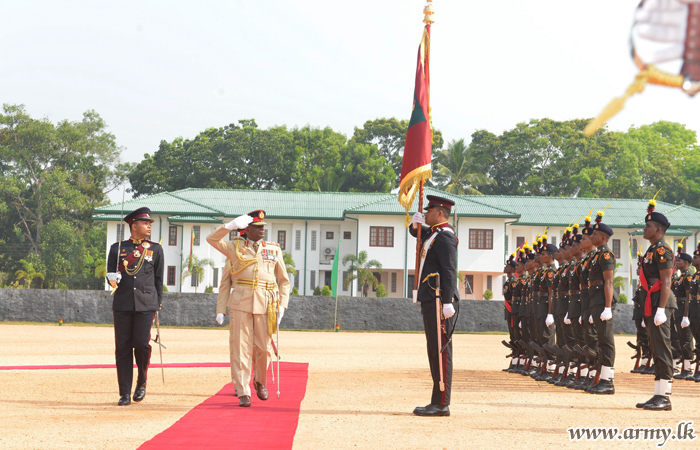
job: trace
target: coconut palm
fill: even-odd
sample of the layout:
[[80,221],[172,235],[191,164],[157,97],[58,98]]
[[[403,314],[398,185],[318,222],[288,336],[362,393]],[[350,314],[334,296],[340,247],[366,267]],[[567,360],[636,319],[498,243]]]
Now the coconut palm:
[[368,256],[367,252],[363,250],[357,256],[353,254],[347,254],[343,257],[342,262],[344,266],[349,265],[348,270],[349,274],[344,283],[345,289],[347,289],[354,280],[357,279],[360,285],[370,284],[376,289],[379,283],[379,281],[373,273],[372,268],[375,268],[378,273],[381,274],[382,268],[382,264],[376,260],[368,260]]
[[452,140],[444,150],[437,152],[435,160],[435,174],[434,181],[440,188],[446,192],[459,195],[483,195],[476,187],[497,184],[494,180],[484,174],[483,165],[491,158],[487,155],[475,156],[469,151],[469,147],[465,143],[463,138],[459,140]]
[[206,265],[214,268],[214,261],[210,259],[206,258],[201,259],[192,254],[186,258],[188,269],[184,270],[181,277],[181,282],[184,282],[185,279],[191,276],[194,276],[196,280],[195,287],[195,293],[197,292],[197,288],[204,278],[204,273]]
[[17,277],[17,281],[23,284],[25,288],[30,288],[34,283],[34,279],[40,279],[43,281],[45,278],[43,274],[36,271],[33,264],[21,258],[20,262],[24,266],[24,270],[20,270],[16,271],[15,276]]

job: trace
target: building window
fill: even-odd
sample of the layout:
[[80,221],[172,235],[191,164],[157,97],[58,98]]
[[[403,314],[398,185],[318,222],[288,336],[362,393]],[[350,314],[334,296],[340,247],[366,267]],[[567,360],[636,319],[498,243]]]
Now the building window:
[[493,249],[493,230],[483,229],[470,229],[469,236],[469,249],[485,249],[489,250]]
[[294,287],[297,288],[298,291],[299,287],[299,273],[297,273],[297,276],[294,276]]
[[394,293],[397,291],[397,274],[396,272],[392,272],[391,275],[391,292]]
[[636,257],[638,253],[638,246],[637,241],[636,239],[632,239],[632,254]]
[[351,234],[353,234],[349,231],[344,231],[343,235],[343,239],[348,240],[352,239],[351,238]]
[[174,266],[168,266],[167,271],[167,285],[170,286],[175,286],[176,281],[176,267]]
[[343,271],[342,273],[342,277],[341,284],[342,282],[341,288],[343,291],[347,291],[349,289],[344,286],[349,275],[349,271]]
[[525,241],[525,238],[521,236],[518,236],[516,239],[516,244],[517,248],[521,248],[523,245]]
[[329,240],[333,240],[334,238],[334,232],[327,231],[326,234],[326,239]]
[[[193,226],[193,236],[194,234],[193,242],[193,246],[200,246],[201,227],[199,226]],[[195,286],[194,283],[193,286]]]
[[231,230],[229,233],[229,241],[235,240],[234,239],[236,236],[237,238],[238,232],[237,230]]
[[176,246],[177,244],[177,226],[169,226],[169,246]]
[[295,250],[300,250],[301,244],[301,232],[300,230],[296,230],[295,233]]
[[554,245],[558,245],[556,244],[557,240],[557,236],[551,236],[549,239],[548,243]]
[[269,231],[270,230],[266,229],[264,231],[264,239],[265,241],[269,241]]
[[124,229],[125,225],[123,224],[117,224],[117,231],[116,236],[117,236],[116,240],[119,242],[124,240]]
[[465,281],[464,286],[465,290],[465,294],[473,294],[473,275],[465,275]]
[[620,239],[613,239],[613,253],[615,257],[615,258],[619,259],[621,257],[620,252]]
[[312,231],[311,232],[311,251],[316,251],[317,247],[317,232],[318,231],[314,230]]
[[633,279],[632,284],[632,291],[635,292],[636,292],[638,280],[637,279]]
[[194,287],[198,287],[199,283],[198,282],[197,277],[193,272],[190,276],[191,282],[191,286]]
[[372,247],[394,247],[394,227],[370,227],[370,241],[369,245]]
[[312,270],[311,272],[310,270],[310,286],[311,290],[314,290],[316,287],[316,271]]
[[492,292],[492,277],[491,275],[487,275],[487,290],[491,290]]
[[286,250],[286,231],[282,230],[278,230],[278,243],[280,247],[281,250]]
[[213,276],[212,287],[217,288],[218,288],[219,283],[218,276],[218,268],[213,268]]

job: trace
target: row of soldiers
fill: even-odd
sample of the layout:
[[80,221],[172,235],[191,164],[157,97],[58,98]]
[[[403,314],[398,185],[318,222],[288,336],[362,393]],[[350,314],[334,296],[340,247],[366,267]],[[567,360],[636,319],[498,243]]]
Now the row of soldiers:
[[[584,229],[579,233],[578,222],[567,228],[559,247],[548,243],[546,233],[531,245],[523,244],[511,256],[504,270],[506,281],[504,285],[505,314],[510,336],[509,342],[502,342],[511,349],[511,365],[505,371],[529,376],[539,381],[596,394],[614,394],[615,344],[613,334],[613,316],[618,300],[613,284],[616,259],[607,244],[613,233],[612,228],[602,222],[605,209],[597,213],[595,224],[591,226],[591,210],[585,218]],[[653,199],[649,202],[645,219],[644,238],[652,243],[640,260],[640,286],[634,299],[640,306],[635,315],[640,330],[637,347],[641,353],[636,369],[653,370],[656,382],[654,397],[635,406],[649,410],[671,410],[670,396],[673,379],[673,361],[671,351],[671,323],[675,321],[676,300],[671,288],[671,277],[675,261],[674,254],[663,238],[670,224],[664,215],[654,211],[656,203]],[[686,273],[678,284],[689,282]],[[645,351],[647,355],[646,362],[641,355]],[[700,264],[700,246],[697,259]],[[652,367],[648,360],[656,361]],[[700,331],[699,325],[692,330]]]
[[[675,379],[700,382],[700,243],[692,255],[684,252],[682,240],[677,249],[675,272],[671,281],[671,287],[678,307],[670,321],[671,331],[671,345],[674,364]],[[633,357],[636,361],[632,373],[650,374],[654,373],[653,362],[643,311],[644,305],[643,289],[639,283],[633,298],[634,304],[633,318],[637,331],[637,344],[628,343],[636,352]],[[644,255],[638,253],[637,274],[639,276],[644,259]]]

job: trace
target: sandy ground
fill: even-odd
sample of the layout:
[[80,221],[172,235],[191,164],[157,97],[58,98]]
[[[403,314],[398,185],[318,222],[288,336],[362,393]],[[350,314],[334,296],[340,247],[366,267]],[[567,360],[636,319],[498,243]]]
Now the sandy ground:
[[[632,368],[631,351],[625,344],[629,337],[617,337],[616,395],[596,396],[540,383],[518,375],[501,372],[507,363],[500,335],[456,335],[452,405],[450,418],[422,418],[411,415],[413,407],[429,403],[430,383],[424,337],[420,334],[379,333],[281,332],[281,354],[286,361],[309,362],[309,378],[294,445],[294,449],[378,449],[563,448],[656,448],[656,442],[569,442],[568,427],[676,427],[678,422],[696,420],[700,429],[700,383],[675,381],[672,412],[651,412],[636,410],[634,403],[648,399],[653,393],[653,377],[627,373]],[[154,356],[147,396],[143,403],[117,408],[116,372],[112,369],[0,371],[0,449],[133,449],[176,422],[182,415],[230,382],[229,368],[166,368],[166,385],[161,383],[157,352]],[[0,328],[0,365],[73,364],[113,364],[113,330],[107,327],[2,324]],[[166,329],[162,329],[166,363],[228,361],[227,330]],[[664,448],[697,448],[698,442],[668,442]]]

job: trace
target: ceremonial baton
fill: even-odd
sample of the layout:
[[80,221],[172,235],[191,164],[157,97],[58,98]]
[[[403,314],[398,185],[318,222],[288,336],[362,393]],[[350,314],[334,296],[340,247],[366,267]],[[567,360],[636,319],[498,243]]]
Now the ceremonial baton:
[[159,311],[156,311],[155,321],[157,330],[157,334],[155,339],[150,339],[158,345],[160,357],[162,377],[163,385],[164,383],[164,370],[162,354],[162,349],[164,348],[168,349],[161,343],[161,339],[159,325]]

